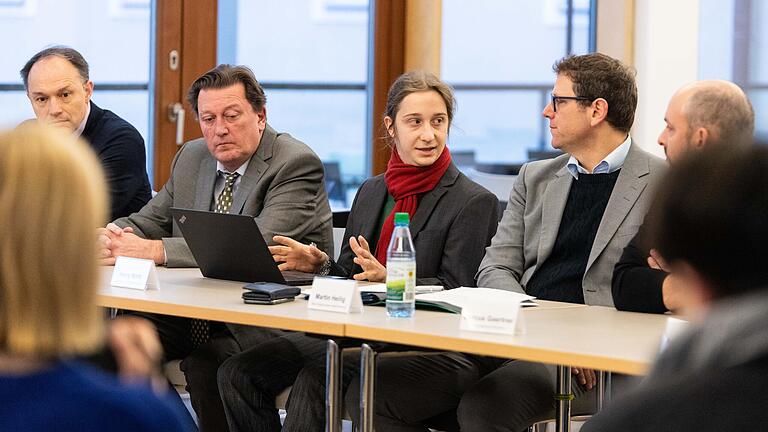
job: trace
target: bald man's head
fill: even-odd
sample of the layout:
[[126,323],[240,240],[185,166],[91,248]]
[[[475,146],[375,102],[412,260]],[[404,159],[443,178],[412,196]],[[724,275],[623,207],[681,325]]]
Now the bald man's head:
[[716,143],[733,146],[746,146],[754,140],[754,111],[750,102],[742,90],[736,85],[730,82],[721,80],[704,80],[689,84],[677,91],[670,100],[665,117],[666,127],[659,137],[659,144],[663,146],[670,161],[674,162],[687,151]]

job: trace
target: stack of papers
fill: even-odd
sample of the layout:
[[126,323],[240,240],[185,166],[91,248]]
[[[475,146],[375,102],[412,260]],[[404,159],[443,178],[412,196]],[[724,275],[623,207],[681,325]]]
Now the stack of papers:
[[524,307],[537,306],[535,302],[532,301],[535,297],[510,291],[488,288],[459,287],[454,289],[439,292],[424,294],[417,294],[416,299],[416,305],[430,306],[458,313],[465,307],[473,307],[482,308],[482,305],[491,302],[498,304],[508,303],[511,304],[519,304]]

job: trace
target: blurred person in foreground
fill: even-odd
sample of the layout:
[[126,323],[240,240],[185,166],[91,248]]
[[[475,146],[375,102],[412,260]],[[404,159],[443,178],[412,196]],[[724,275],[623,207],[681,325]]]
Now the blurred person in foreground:
[[[26,124],[13,131],[0,134],[0,293],[0,430],[5,431],[102,431],[186,431],[183,412],[152,392],[144,379],[123,375],[129,382],[122,384],[113,378],[75,359],[100,351],[105,338],[101,311],[96,305],[96,288],[99,278],[93,229],[107,218],[107,206],[104,175],[97,159],[84,142],[69,135],[32,124]],[[146,336],[145,332],[133,332],[131,322],[121,320],[117,327],[112,326],[108,338],[121,340],[112,344],[120,365],[129,367],[137,347],[152,348],[152,343],[136,343],[125,338]],[[61,239],[56,248],[51,248],[48,239],[56,237]]]
[[768,251],[768,149],[762,146],[740,151],[724,147],[694,154],[673,167],[660,194],[654,214],[657,224],[652,230],[660,255],[668,263],[671,274],[680,281],[680,310],[692,319],[694,326],[676,339],[662,354],[649,375],[638,388],[616,400],[583,427],[581,431],[693,431],[758,430],[768,423],[768,413],[765,409],[765,389],[768,384],[768,328],[765,324],[768,313],[768,267],[765,263]]

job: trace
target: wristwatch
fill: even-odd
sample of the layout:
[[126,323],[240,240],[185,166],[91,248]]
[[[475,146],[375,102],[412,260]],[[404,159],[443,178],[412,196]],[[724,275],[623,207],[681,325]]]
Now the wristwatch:
[[332,260],[329,256],[328,258],[320,267],[317,273],[321,276],[327,276],[330,272],[332,264]]
[[[326,255],[328,259],[320,266],[320,267],[316,273],[317,274],[321,276],[327,276],[330,272],[331,267],[332,263],[331,262],[331,258]],[[315,242],[310,242],[309,247],[312,248],[317,248],[317,246]]]

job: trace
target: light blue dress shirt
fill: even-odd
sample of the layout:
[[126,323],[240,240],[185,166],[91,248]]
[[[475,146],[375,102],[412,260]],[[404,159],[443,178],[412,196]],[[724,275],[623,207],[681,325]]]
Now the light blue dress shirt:
[[580,173],[587,174],[605,174],[614,172],[622,168],[630,148],[631,142],[631,137],[628,135],[625,141],[610,153],[599,163],[597,165],[591,173],[581,166],[577,159],[573,156],[570,157],[567,163],[567,168],[576,181]]

